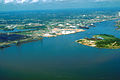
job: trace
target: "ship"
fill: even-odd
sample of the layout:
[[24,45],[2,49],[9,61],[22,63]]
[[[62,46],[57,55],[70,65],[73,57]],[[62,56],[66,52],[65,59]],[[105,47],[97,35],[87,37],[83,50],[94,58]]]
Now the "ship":
[[87,26],[79,26],[79,28],[85,29],[89,29],[89,27]]

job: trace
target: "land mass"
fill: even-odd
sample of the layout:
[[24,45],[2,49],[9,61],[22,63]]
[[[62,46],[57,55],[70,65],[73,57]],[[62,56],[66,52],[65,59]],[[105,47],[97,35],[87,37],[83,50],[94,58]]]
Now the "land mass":
[[29,42],[36,41],[42,39],[42,37],[40,37],[36,36],[38,37],[34,36],[34,37],[22,35],[14,34],[4,34],[6,33],[2,34],[4,33],[0,34],[0,48],[4,48],[9,47],[13,44],[17,44],[16,45]]
[[53,29],[52,30],[52,31],[48,33],[43,33],[42,35],[38,33],[40,32],[38,31],[33,31],[35,32],[32,31],[29,36],[27,32],[26,35],[24,32],[18,33],[0,33],[0,48],[4,48],[9,47],[13,44],[19,45],[18,44],[30,42],[39,40],[43,38],[44,37],[56,37],[58,35],[64,35],[71,34],[79,32],[86,31],[82,29],[61,29],[55,28]]
[[119,49],[120,47],[120,39],[115,37],[116,36],[104,34],[98,34],[100,35],[95,35],[91,38],[86,38],[75,41],[81,44],[93,47],[100,48],[113,49]]
[[[95,23],[101,22],[105,21],[118,19],[118,16],[112,13],[114,12],[111,12],[111,13],[108,11],[95,11],[89,10],[91,11],[86,10],[78,11],[77,9],[77,12],[66,11],[65,10],[63,14],[63,11],[58,12],[58,11],[49,12],[45,11],[41,12],[20,12],[20,14],[13,11],[14,15],[8,12],[2,13],[1,12],[0,21],[0,48],[4,48],[9,47],[14,44],[19,44],[34,41],[41,39],[45,37],[55,37],[61,35],[66,35],[75,33],[80,32],[86,31],[86,29],[89,29],[93,27],[96,27]],[[7,16],[5,15],[8,14]]]

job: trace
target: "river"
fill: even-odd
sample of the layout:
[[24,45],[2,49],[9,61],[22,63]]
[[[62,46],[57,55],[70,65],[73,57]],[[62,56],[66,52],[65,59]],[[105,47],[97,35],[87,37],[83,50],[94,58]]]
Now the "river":
[[120,72],[120,49],[103,49],[95,48],[79,44],[74,41],[85,37],[91,37],[96,34],[110,34],[120,38],[120,31],[115,30],[115,22],[114,20],[112,21],[107,21],[99,23],[95,23],[96,27],[92,27],[84,32],[77,33],[68,35],[64,35],[50,38],[45,38],[39,41],[28,43],[23,44],[18,46],[14,46],[0,50],[0,80],[120,80],[120,76],[119,78]]

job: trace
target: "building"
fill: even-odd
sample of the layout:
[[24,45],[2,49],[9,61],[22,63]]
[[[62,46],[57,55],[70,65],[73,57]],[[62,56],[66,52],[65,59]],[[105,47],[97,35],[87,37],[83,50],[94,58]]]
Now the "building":
[[120,17],[120,12],[118,12],[118,16]]

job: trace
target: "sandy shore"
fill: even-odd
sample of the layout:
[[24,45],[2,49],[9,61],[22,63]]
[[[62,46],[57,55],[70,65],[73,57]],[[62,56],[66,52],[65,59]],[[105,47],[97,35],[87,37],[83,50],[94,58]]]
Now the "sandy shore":
[[[53,29],[52,30],[50,33],[48,33],[41,35],[44,37],[55,37],[59,35],[66,35],[75,33],[80,32],[86,31],[82,29],[63,29],[55,28]],[[54,35],[50,34],[53,33],[54,33]]]

